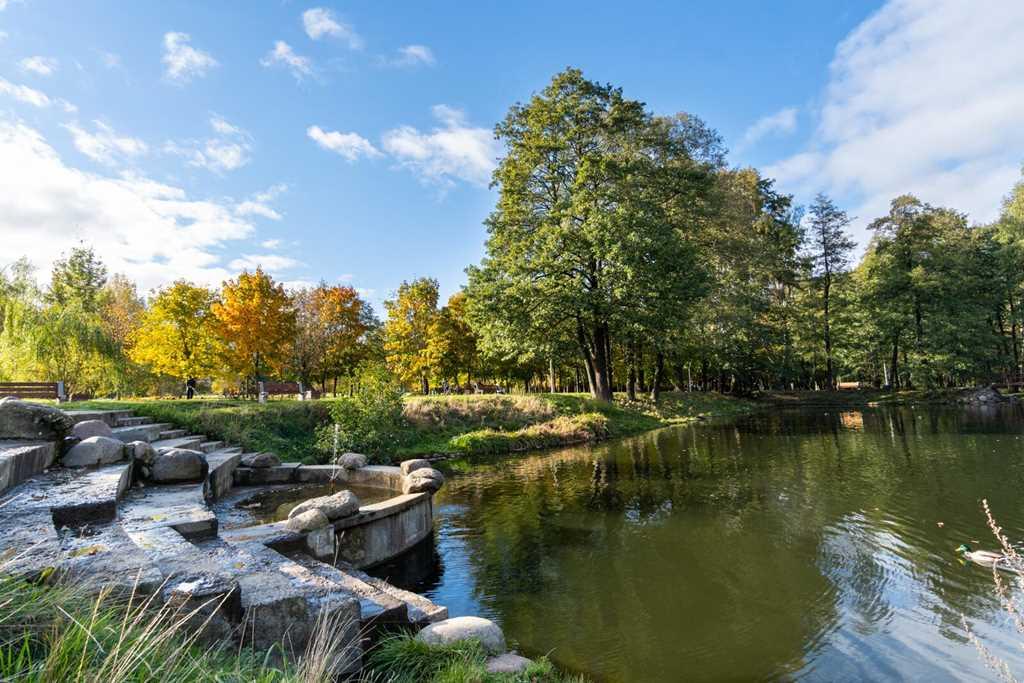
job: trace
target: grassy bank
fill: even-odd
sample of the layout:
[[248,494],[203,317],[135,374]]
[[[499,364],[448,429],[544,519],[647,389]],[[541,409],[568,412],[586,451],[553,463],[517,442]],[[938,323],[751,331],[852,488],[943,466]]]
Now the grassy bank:
[[[254,652],[229,644],[215,647],[198,645],[186,614],[138,597],[134,601],[113,599],[108,593],[93,597],[70,587],[35,584],[0,576],[0,680],[33,682],[118,683],[125,681],[174,681],[178,683],[332,683],[338,679],[331,667],[344,647],[334,635],[348,630],[335,623],[318,622],[311,645],[300,661],[290,662],[278,652]],[[443,647],[429,647],[404,634],[385,639],[370,652],[369,665],[359,679],[366,682],[569,683],[584,679],[563,677],[542,657],[524,674],[487,674],[483,649],[474,641]]]
[[[648,400],[627,401],[623,394],[611,405],[597,402],[582,394],[489,395],[410,397],[404,402],[403,423],[391,456],[395,460],[424,455],[466,456],[508,453],[597,441],[636,434],[659,427],[704,417],[733,415],[751,411],[756,404],[715,394],[668,392],[657,406]],[[183,400],[150,400],[128,401],[99,400],[67,404],[68,409],[124,409],[238,445],[249,451],[270,451],[287,461],[321,462],[326,456],[315,448],[315,428],[328,423],[330,400],[307,402],[281,400],[260,404],[250,401],[209,399]]]

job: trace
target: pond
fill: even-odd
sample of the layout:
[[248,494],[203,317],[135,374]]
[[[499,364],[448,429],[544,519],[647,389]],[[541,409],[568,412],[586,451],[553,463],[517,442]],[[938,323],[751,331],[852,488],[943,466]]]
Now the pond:
[[344,484],[329,484],[295,484],[271,485],[260,487],[241,487],[234,489],[215,506],[222,528],[229,529],[253,526],[286,520],[291,510],[304,501],[313,498],[331,495],[341,490],[348,490],[355,494],[362,506],[380,502],[396,496],[392,490]]
[[550,653],[557,664],[600,681],[954,679],[991,676],[962,628],[964,616],[984,643],[1019,672],[1024,671],[1024,635],[1016,634],[994,595],[991,570],[962,562],[953,551],[961,543],[995,550],[979,501],[985,497],[1012,538],[1024,539],[1024,408],[1012,407],[970,409],[868,409],[848,412],[786,411],[754,415],[730,422],[670,428],[618,442],[509,459],[452,478],[435,500],[435,539],[424,561],[426,576],[404,579],[455,614],[480,614],[500,622],[509,638],[528,654]]

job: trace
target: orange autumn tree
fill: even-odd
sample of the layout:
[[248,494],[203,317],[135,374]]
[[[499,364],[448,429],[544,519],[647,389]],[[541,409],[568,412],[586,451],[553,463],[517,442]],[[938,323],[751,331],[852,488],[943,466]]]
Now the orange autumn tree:
[[305,385],[312,385],[314,380],[318,381],[326,394],[328,379],[349,376],[366,354],[365,335],[375,322],[371,307],[359,297],[356,290],[349,286],[332,286],[322,283],[315,288],[296,291],[293,295],[297,317],[297,327],[290,365]]
[[262,369],[280,370],[288,356],[290,346],[295,334],[296,317],[289,297],[284,288],[258,267],[254,273],[244,271],[235,279],[224,283],[220,299],[211,307],[216,320],[216,331],[222,345],[222,354],[226,367],[239,376],[250,377],[255,384],[260,380]]

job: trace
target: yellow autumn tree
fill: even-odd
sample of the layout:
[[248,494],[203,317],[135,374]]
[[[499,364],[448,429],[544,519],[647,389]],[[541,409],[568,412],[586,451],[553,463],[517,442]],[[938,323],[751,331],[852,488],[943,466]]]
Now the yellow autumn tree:
[[227,368],[240,377],[250,377],[253,382],[258,382],[264,369],[279,370],[288,358],[290,346],[295,334],[296,316],[290,299],[283,286],[277,283],[258,267],[252,274],[245,270],[235,279],[224,283],[219,301],[213,304],[212,311],[216,319],[215,329],[221,343],[222,356]]
[[132,360],[147,367],[155,373],[182,379],[207,375],[214,369],[216,362],[217,338],[214,332],[214,317],[211,309],[217,297],[211,290],[180,279],[167,288],[159,290],[141,319],[141,323],[131,334],[129,355]]
[[384,348],[388,367],[404,385],[414,385],[418,383],[423,394],[429,393],[429,384],[431,372],[430,355],[428,346],[431,327],[437,314],[438,282],[431,278],[422,278],[409,282],[403,282],[399,288],[394,299],[384,302],[388,317],[384,327]]
[[460,376],[465,375],[468,382],[476,369],[478,356],[476,336],[468,324],[466,316],[466,294],[460,291],[452,295],[445,306],[438,312],[430,326],[427,351],[428,360],[436,378],[440,380],[451,380],[456,384],[460,384]]

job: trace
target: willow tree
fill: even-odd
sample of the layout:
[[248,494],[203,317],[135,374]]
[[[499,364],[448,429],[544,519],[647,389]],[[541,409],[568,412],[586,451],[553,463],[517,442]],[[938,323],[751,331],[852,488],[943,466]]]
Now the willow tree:
[[526,104],[515,104],[495,131],[508,150],[494,172],[494,183],[500,190],[497,207],[487,221],[486,255],[480,266],[470,268],[467,292],[481,336],[508,335],[538,349],[548,340],[571,335],[584,364],[592,395],[599,400],[612,401],[612,336],[632,327],[660,342],[665,320],[678,323],[690,302],[699,294],[700,270],[671,205],[676,197],[688,196],[694,176],[703,174],[700,163],[672,164],[686,153],[672,144],[668,129],[646,111],[642,103],[624,98],[621,89],[587,80],[578,69],[569,69],[555,76],[550,84]]

